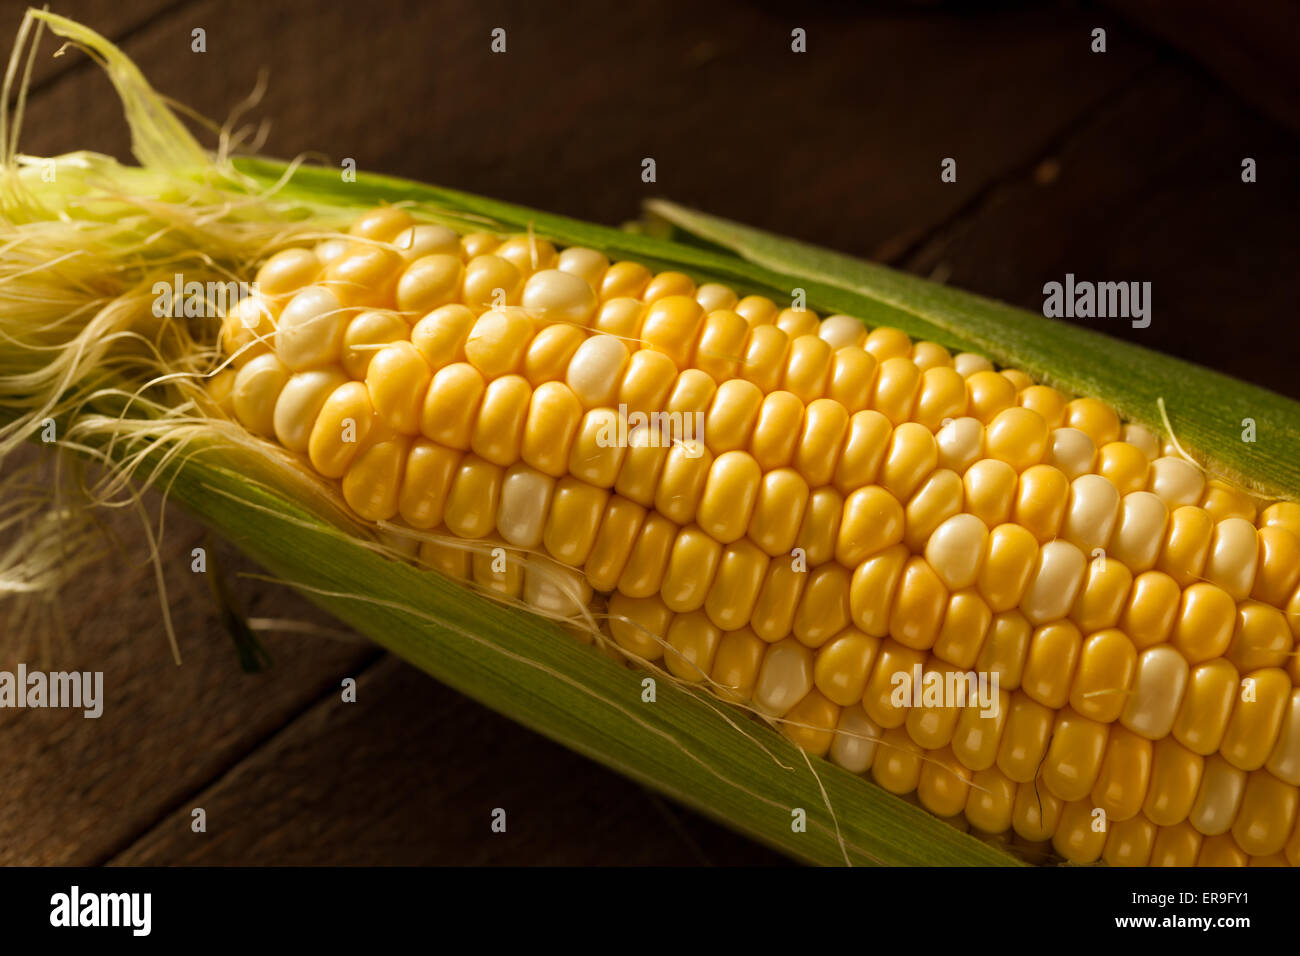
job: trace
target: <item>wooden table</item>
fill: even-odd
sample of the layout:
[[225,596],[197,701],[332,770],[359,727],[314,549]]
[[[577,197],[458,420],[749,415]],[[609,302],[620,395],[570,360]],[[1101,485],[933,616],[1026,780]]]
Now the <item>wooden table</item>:
[[[1250,22],[1216,23],[1213,5],[1144,2],[1112,7],[1042,6],[975,14],[931,4],[814,4],[791,16],[768,4],[558,3],[221,3],[214,0],[96,0],[55,6],[120,42],[161,91],[218,120],[254,86],[259,67],[269,67],[269,92],[256,115],[273,120],[264,150],[287,157],[304,151],[613,224],[636,216],[641,199],[657,194],[1039,309],[1044,281],[1076,276],[1153,282],[1154,323],[1142,331],[1113,322],[1112,332],[1296,395],[1297,99],[1282,37],[1296,25],[1289,4],[1259,3]],[[781,864],[783,859],[498,717],[346,633],[282,586],[241,577],[238,588],[251,615],[308,622],[324,633],[271,632],[265,639],[275,663],[262,673],[244,674],[204,584],[188,570],[188,554],[205,536],[189,516],[169,508],[161,554],[184,665],[171,662],[146,548],[130,515],[114,515],[115,553],[61,597],[68,638],[19,647],[10,610],[0,604],[4,670],[21,660],[105,672],[105,714],[96,721],[65,711],[0,711],[0,864]],[[125,157],[129,143],[110,84],[82,53],[39,60],[21,146],[38,156],[87,147]],[[510,808],[509,835],[492,836],[487,815],[497,806]],[[16,4],[0,13],[0,36],[12,36],[22,12]],[[1239,170],[1244,156],[1257,160],[1259,182],[1244,185]],[[490,30],[507,29],[507,54],[490,53]],[[641,159],[656,158],[658,183],[641,183]],[[358,702],[340,701],[343,678],[358,678]],[[219,548],[226,573],[256,570]],[[1107,29],[1107,53],[1090,52],[1092,28]],[[792,28],[807,30],[808,53],[791,53]],[[940,182],[942,158],[958,160],[957,182]],[[206,833],[191,831],[192,810],[206,811]],[[206,31],[206,53],[191,51],[194,29]]]

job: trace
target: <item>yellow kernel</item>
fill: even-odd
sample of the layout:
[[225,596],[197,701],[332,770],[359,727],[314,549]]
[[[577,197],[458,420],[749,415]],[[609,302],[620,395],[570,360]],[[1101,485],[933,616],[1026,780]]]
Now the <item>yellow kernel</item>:
[[1022,407],[1037,412],[1045,421],[1050,429],[1055,430],[1061,428],[1064,424],[1067,399],[1056,389],[1043,385],[1029,385],[1019,392],[1018,402]]
[[1019,477],[1013,468],[1004,462],[989,457],[973,463],[963,476],[964,501],[966,509],[990,527],[1007,522],[1011,519],[1019,483]]
[[780,387],[794,395],[807,404],[824,395],[828,386],[833,354],[831,347],[814,333],[792,336]]
[[875,411],[863,410],[850,415],[842,450],[835,468],[833,482],[837,490],[846,495],[857,489],[870,485],[875,481],[886,454],[892,427],[887,418]]
[[1254,525],[1257,515],[1256,506],[1248,494],[1219,479],[1211,479],[1207,483],[1199,505],[1206,510],[1216,522],[1232,517],[1242,518]]
[[1300,791],[1296,786],[1282,781],[1266,771],[1255,771],[1249,775],[1244,793],[1232,826],[1231,834],[1242,855],[1263,856],[1279,853],[1285,846],[1294,827],[1300,800]]
[[985,435],[987,453],[992,457],[1006,462],[1018,471],[1023,471],[1041,461],[1048,447],[1049,431],[1047,423],[1041,415],[1030,409],[1012,406],[1001,411],[989,422]]
[[1184,506],[1176,509],[1170,515],[1162,550],[1157,561],[1157,567],[1175,580],[1181,587],[1185,587],[1201,579],[1208,556],[1215,525],[1208,513],[1198,507]]
[[750,620],[769,566],[769,557],[747,539],[741,539],[726,546],[722,551],[717,570],[704,605],[706,612],[714,623],[724,630],[735,630],[746,626]]
[[1053,710],[1037,702],[1022,691],[1015,691],[1010,698],[1005,726],[997,756],[997,767],[1010,779],[1019,784],[1034,780],[1047,750],[1055,719]]
[[417,348],[409,342],[401,341],[388,345],[375,354],[366,374],[366,382],[374,409],[381,423],[399,434],[415,435],[420,432],[421,415],[427,391],[433,378],[431,369]]
[[695,360],[697,367],[708,374],[721,385],[736,380],[749,331],[748,325],[739,314],[729,309],[720,308],[707,312],[696,349]]
[[1070,690],[1069,705],[1082,716],[1103,723],[1111,723],[1119,718],[1126,703],[1126,696],[1136,671],[1137,652],[1133,644],[1123,632],[1116,629],[1107,629],[1091,634],[1083,641],[1079,652],[1078,665]]
[[1097,472],[1112,482],[1123,496],[1146,488],[1150,464],[1144,453],[1136,447],[1125,442],[1112,442],[1100,447],[1097,464]]
[[993,527],[986,542],[986,551],[976,585],[994,613],[1010,610],[1018,606],[1031,581],[1038,562],[1039,545],[1033,535],[1019,525],[1006,523]]
[[477,313],[490,308],[498,309],[519,304],[519,298],[523,285],[523,277],[517,268],[507,260],[495,255],[480,255],[469,260],[465,266],[462,282],[462,296],[464,304]]
[[388,242],[404,230],[413,225],[414,221],[408,212],[398,207],[384,206],[367,212],[354,221],[349,230],[349,235],[381,242]]
[[505,470],[470,453],[463,458],[453,481],[444,512],[444,522],[452,533],[462,538],[483,538],[494,529],[499,508],[500,492]]
[[743,537],[749,526],[758,496],[762,474],[757,464],[751,456],[741,451],[731,451],[721,455],[713,461],[695,519],[705,531],[724,545]]
[[820,324],[817,314],[810,310],[802,308],[786,308],[779,312],[773,323],[784,332],[793,340],[799,337],[807,335],[817,336]]
[[932,652],[941,659],[957,667],[968,669],[974,666],[992,623],[992,613],[984,599],[972,588],[952,593]]
[[864,344],[865,349],[876,357],[878,361],[882,363],[892,357],[906,357],[910,355],[912,347],[911,339],[904,333],[896,329],[885,327],[880,327],[871,331],[867,337]]
[[978,371],[966,378],[969,414],[987,425],[1002,411],[1015,405],[1017,395],[1015,387],[1007,378],[993,371]]
[[938,447],[933,434],[922,425],[906,421],[893,431],[879,483],[899,500],[907,500],[938,464]]
[[1040,542],[1046,542],[1056,537],[1064,520],[1070,495],[1070,484],[1064,473],[1048,465],[1033,465],[1020,474],[1012,519],[1034,534]]
[[708,677],[723,633],[700,610],[687,613],[678,613],[673,619],[667,631],[668,648],[665,652],[664,659],[669,672],[684,680],[694,682],[704,681]]
[[889,617],[898,583],[901,579],[908,552],[904,545],[897,544],[867,559],[857,566],[850,586],[850,608],[855,625],[868,634],[879,637],[885,636],[889,630]]
[[653,301],[646,315],[641,330],[641,339],[643,348],[661,352],[667,355],[679,369],[689,367],[694,354],[696,342],[704,317],[704,312],[694,300],[683,294],[671,294]]
[[1079,398],[1067,403],[1065,425],[1087,433],[1098,448],[1120,439],[1120,423],[1118,415],[1112,407],[1103,401],[1092,398]]
[[842,405],[829,399],[817,399],[806,407],[798,442],[795,449],[792,463],[813,488],[829,484],[833,476],[849,423],[848,414]]
[[[1108,561],[1101,555],[1089,562],[1085,578],[1069,616],[1086,635],[1116,626],[1127,604],[1133,581],[1133,575],[1122,562],[1112,560]],[[1169,624],[1171,628],[1173,610],[1171,606]],[[1178,600],[1175,595],[1173,605]]]
[[618,413],[609,408],[595,408],[586,412],[580,421],[571,446],[568,467],[568,473],[596,487],[612,488],[617,481],[626,451],[626,445],[617,439],[619,426]]
[[848,345],[836,349],[832,361],[827,397],[840,402],[852,414],[868,408],[874,389],[877,361],[872,355],[857,345]]
[[671,548],[677,533],[677,526],[661,515],[651,513],[647,515],[618,583],[618,590],[630,597],[648,597],[658,593]]
[[308,443],[308,456],[317,472],[328,478],[341,478],[365,443],[372,428],[374,415],[367,388],[362,382],[350,382],[340,386],[326,400],[317,416]]
[[1105,811],[1108,825],[1131,819],[1139,814],[1149,788],[1154,749],[1150,740],[1132,733],[1122,726],[1111,726],[1099,774],[1091,794],[1093,805]]
[[259,294],[277,302],[283,301],[301,289],[316,282],[320,275],[323,265],[315,253],[310,250],[299,248],[284,249],[271,256],[258,270],[255,281]]
[[772,644],[790,634],[795,616],[808,576],[807,571],[798,569],[791,560],[778,558],[770,561],[749,622],[751,627],[759,637]]
[[773,557],[787,555],[794,546],[802,523],[809,496],[808,484],[796,470],[788,468],[780,468],[765,473],[760,482],[748,531],[749,536],[760,548]]
[[1109,733],[1109,726],[1084,718],[1067,707],[1057,715],[1042,771],[1043,781],[1053,794],[1065,801],[1082,800],[1089,795],[1101,769]]
[[922,371],[920,388],[913,413],[914,420],[933,431],[938,431],[945,421],[959,418],[966,413],[967,397],[964,379],[952,367],[940,365]]
[[1142,813],[1154,823],[1162,827],[1174,826],[1185,820],[1195,800],[1204,769],[1205,759],[1184,747],[1171,736],[1155,741],[1150,782]]
[[1191,663],[1195,664],[1222,656],[1228,650],[1234,631],[1237,608],[1231,596],[1217,586],[1201,582],[1184,589],[1172,635],[1171,641]]
[[1239,672],[1229,661],[1220,658],[1194,666],[1190,672],[1186,693],[1172,731],[1173,736],[1190,751],[1205,756],[1218,751],[1239,690]]
[[635,656],[650,661],[657,660],[663,656],[663,643],[674,615],[655,594],[633,598],[619,591],[610,596],[609,607],[610,632],[615,642],[626,651]]
[[758,325],[751,328],[746,340],[740,373],[743,378],[756,384],[766,393],[778,389],[785,368],[789,345],[789,336],[773,325]]
[[896,425],[908,422],[912,415],[921,386],[921,372],[911,360],[904,356],[894,356],[881,359],[875,382],[871,406],[887,417]]
[[1265,668],[1244,675],[1240,685],[1240,690],[1220,748],[1221,755],[1236,767],[1246,771],[1256,770],[1263,765],[1275,747],[1292,694],[1291,678],[1281,668]]
[[1140,650],[1167,640],[1178,618],[1179,604],[1184,598],[1183,592],[1171,577],[1159,571],[1147,571],[1134,578],[1128,601],[1118,624]]
[[1059,711],[1069,699],[1075,671],[1081,652],[1082,638],[1078,628],[1069,621],[1059,621],[1035,629],[1032,634],[1021,681],[1021,689],[1036,701]]
[[[519,460],[531,400],[532,390],[525,379],[516,375],[508,375],[489,382],[484,392],[469,445],[477,455],[497,465],[507,466]],[[426,416],[428,408],[427,402],[425,408]]]
[[1241,671],[1247,672],[1266,667],[1285,667],[1293,650],[1294,640],[1284,614],[1277,608],[1254,601],[1245,601],[1238,606],[1234,634],[1225,656]]
[[1196,797],[1187,820],[1201,833],[1207,836],[1216,836],[1228,832],[1241,804],[1248,776],[1246,772],[1234,766],[1217,753],[1206,760],[1205,768]]
[[396,291],[396,305],[399,310],[412,316],[422,315],[436,308],[454,303],[460,298],[464,269],[458,255],[434,254],[417,259],[405,268],[397,282]]
[[1033,628],[1023,614],[1014,610],[995,614],[992,625],[976,665],[977,670],[992,675],[997,673],[1001,688],[1011,691],[1019,688]]
[[825,756],[833,741],[841,708],[813,689],[785,715],[781,728],[784,734],[803,750],[817,757]]
[[559,478],[567,473],[573,445],[583,417],[582,405],[567,386],[559,382],[544,382],[531,395],[520,447],[520,455],[526,463],[544,473]]

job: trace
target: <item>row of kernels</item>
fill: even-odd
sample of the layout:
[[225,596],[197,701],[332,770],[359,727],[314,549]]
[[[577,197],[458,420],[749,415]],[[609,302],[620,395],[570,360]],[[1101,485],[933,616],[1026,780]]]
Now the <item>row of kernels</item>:
[[[1266,856],[1281,852],[1295,819],[1297,789],[1264,772],[1246,774],[1218,756],[1207,763],[1168,740],[1153,744],[1118,727],[1106,741],[1105,727],[1067,709],[1059,714],[1018,695],[1005,710],[1006,736],[998,748],[997,769],[984,765],[982,781],[1005,786],[986,787],[972,810],[973,824],[996,833],[1008,816],[1005,805],[1008,781],[1028,786],[1038,772],[1051,793],[1035,792],[1037,802],[1047,801],[1040,827],[1052,835],[1060,804],[1102,808],[1116,824],[1134,817],[1140,807],[1163,826],[1176,826],[1185,819],[1207,836],[1231,831],[1250,854]],[[910,792],[923,783],[927,773],[936,774],[921,802],[944,816],[962,809],[957,800],[971,774],[956,745],[935,754],[894,720],[893,710],[883,720],[871,714],[872,698],[860,709],[853,698],[879,649],[880,664],[871,677],[879,685],[906,661],[891,661],[898,651],[851,632],[836,639],[857,675],[853,680],[828,679],[820,661],[795,640],[767,646],[749,631],[721,633],[700,617],[683,615],[690,620],[672,628],[651,621],[649,632],[668,633],[667,645],[686,661],[681,669],[694,669],[697,681],[707,672],[742,697],[751,689],[762,713],[788,718],[787,734],[816,754],[824,753],[860,774],[881,758],[875,781],[892,792]],[[927,743],[952,740],[953,717],[944,714],[942,731],[931,727]],[[1087,853],[1067,849],[1072,842],[1057,837],[1057,850],[1081,862]],[[907,714],[907,730],[927,723],[924,709]],[[1031,815],[1021,808],[1022,836],[1031,836]]]

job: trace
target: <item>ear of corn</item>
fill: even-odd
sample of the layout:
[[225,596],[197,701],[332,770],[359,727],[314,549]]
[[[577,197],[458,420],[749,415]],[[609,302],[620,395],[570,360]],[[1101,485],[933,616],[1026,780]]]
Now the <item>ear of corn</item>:
[[[569,617],[593,608],[609,617],[604,634],[628,656],[753,707],[800,746],[962,825],[1043,843],[1071,862],[1133,861],[1135,836],[1188,822],[1201,837],[1232,835],[1234,851],[1253,859],[1283,854],[1295,825],[1300,792],[1300,698],[1287,608],[1300,566],[1265,557],[1264,584],[1276,603],[1256,599],[1263,531],[1295,550],[1284,503],[1263,508],[1226,485],[1207,489],[1202,472],[1096,398],[1077,398],[891,329],[828,319],[714,286],[705,295],[736,305],[707,312],[693,281],[669,271],[627,282],[633,262],[611,264],[593,249],[484,245],[391,264],[365,287],[341,284],[355,257],[372,258],[375,238],[418,228],[406,212],[388,206],[358,218],[350,247],[328,265],[295,247],[262,264],[258,282],[284,298],[269,350],[250,360],[236,347],[229,411],[253,432],[267,430],[339,485],[349,508],[363,519],[434,532],[421,548],[426,563],[459,539],[480,546],[470,563],[442,570]],[[454,283],[410,311],[392,291],[421,282],[430,257],[458,276],[494,268],[510,290],[494,307],[462,300]],[[384,337],[351,381],[340,367],[352,322],[371,328],[373,311],[348,310],[347,298],[402,318],[411,331]],[[899,677],[937,688],[996,674],[1000,684],[989,702],[898,693]],[[1136,462],[1117,483],[1096,449],[1111,447]],[[493,571],[481,547],[517,548]],[[346,444],[342,414],[352,414],[362,436]],[[1188,759],[1157,763],[1155,747],[1175,748]],[[268,376],[263,364],[280,360],[287,373]],[[275,316],[276,301],[264,294],[258,308]],[[1028,809],[1045,795],[1054,812]],[[529,587],[543,572],[560,582]],[[1108,825],[1137,821],[1116,837]]]
[[[169,469],[175,493],[272,568],[413,662],[554,736],[809,860],[881,862],[985,862],[1003,858],[958,830],[1080,863],[1296,862],[1300,767],[1300,678],[1293,646],[1300,623],[1300,523],[1294,503],[1261,501],[1179,458],[1156,430],[1123,420],[1111,402],[1066,393],[963,348],[965,335],[1006,363],[1051,354],[1018,325],[989,348],[992,324],[954,325],[945,296],[886,282],[805,256],[670,206],[659,210],[716,241],[731,237],[748,259],[608,231],[428,187],[364,176],[354,191],[301,169],[281,193],[309,208],[412,197],[430,205],[349,212],[349,235],[291,242],[256,261],[259,295],[209,332],[231,366],[211,381],[203,401],[263,440],[223,452],[254,460],[275,442],[298,477],[334,490],[357,529],[419,542],[417,560],[442,576],[387,562],[269,488],[246,486],[228,468],[202,459]],[[510,610],[453,589],[449,577],[557,619],[658,674],[656,701],[644,701],[642,677]],[[926,697],[921,688],[973,686],[976,674],[999,679],[991,706]],[[490,212],[502,226],[542,223],[547,238],[468,232],[460,217]],[[807,266],[809,309],[781,309],[777,297],[791,262]],[[722,713],[738,702],[772,722],[807,758],[762,727]],[[255,180],[278,174],[275,163],[252,159],[239,168]],[[812,312],[842,302],[867,306],[858,319]],[[701,427],[663,442],[653,422]],[[921,816],[886,794],[905,795],[945,823]],[[790,824],[799,809],[817,822],[805,833]],[[348,593],[349,575],[362,577],[365,594]],[[275,486],[282,469],[254,468]],[[899,698],[900,675],[917,689]]]

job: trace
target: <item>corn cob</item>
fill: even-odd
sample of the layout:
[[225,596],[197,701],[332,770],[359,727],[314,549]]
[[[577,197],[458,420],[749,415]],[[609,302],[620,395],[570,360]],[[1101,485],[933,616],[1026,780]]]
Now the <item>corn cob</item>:
[[[716,285],[532,238],[457,233],[386,206],[360,217],[345,238],[277,252],[257,272],[257,293],[227,315],[220,340],[231,364],[210,386],[217,403],[253,433],[278,441],[336,486],[357,517],[422,532],[421,563],[551,614],[571,617],[595,607],[606,619],[604,638],[630,656],[774,719],[794,742],[963,827],[1079,863],[1202,865],[1300,863],[1300,657],[1300,504],[1263,502],[1201,472],[1156,435],[1092,397],[1071,398],[1021,372],[841,315],[819,316]],[[895,700],[898,674],[953,684],[972,671],[998,680],[993,708]]]

